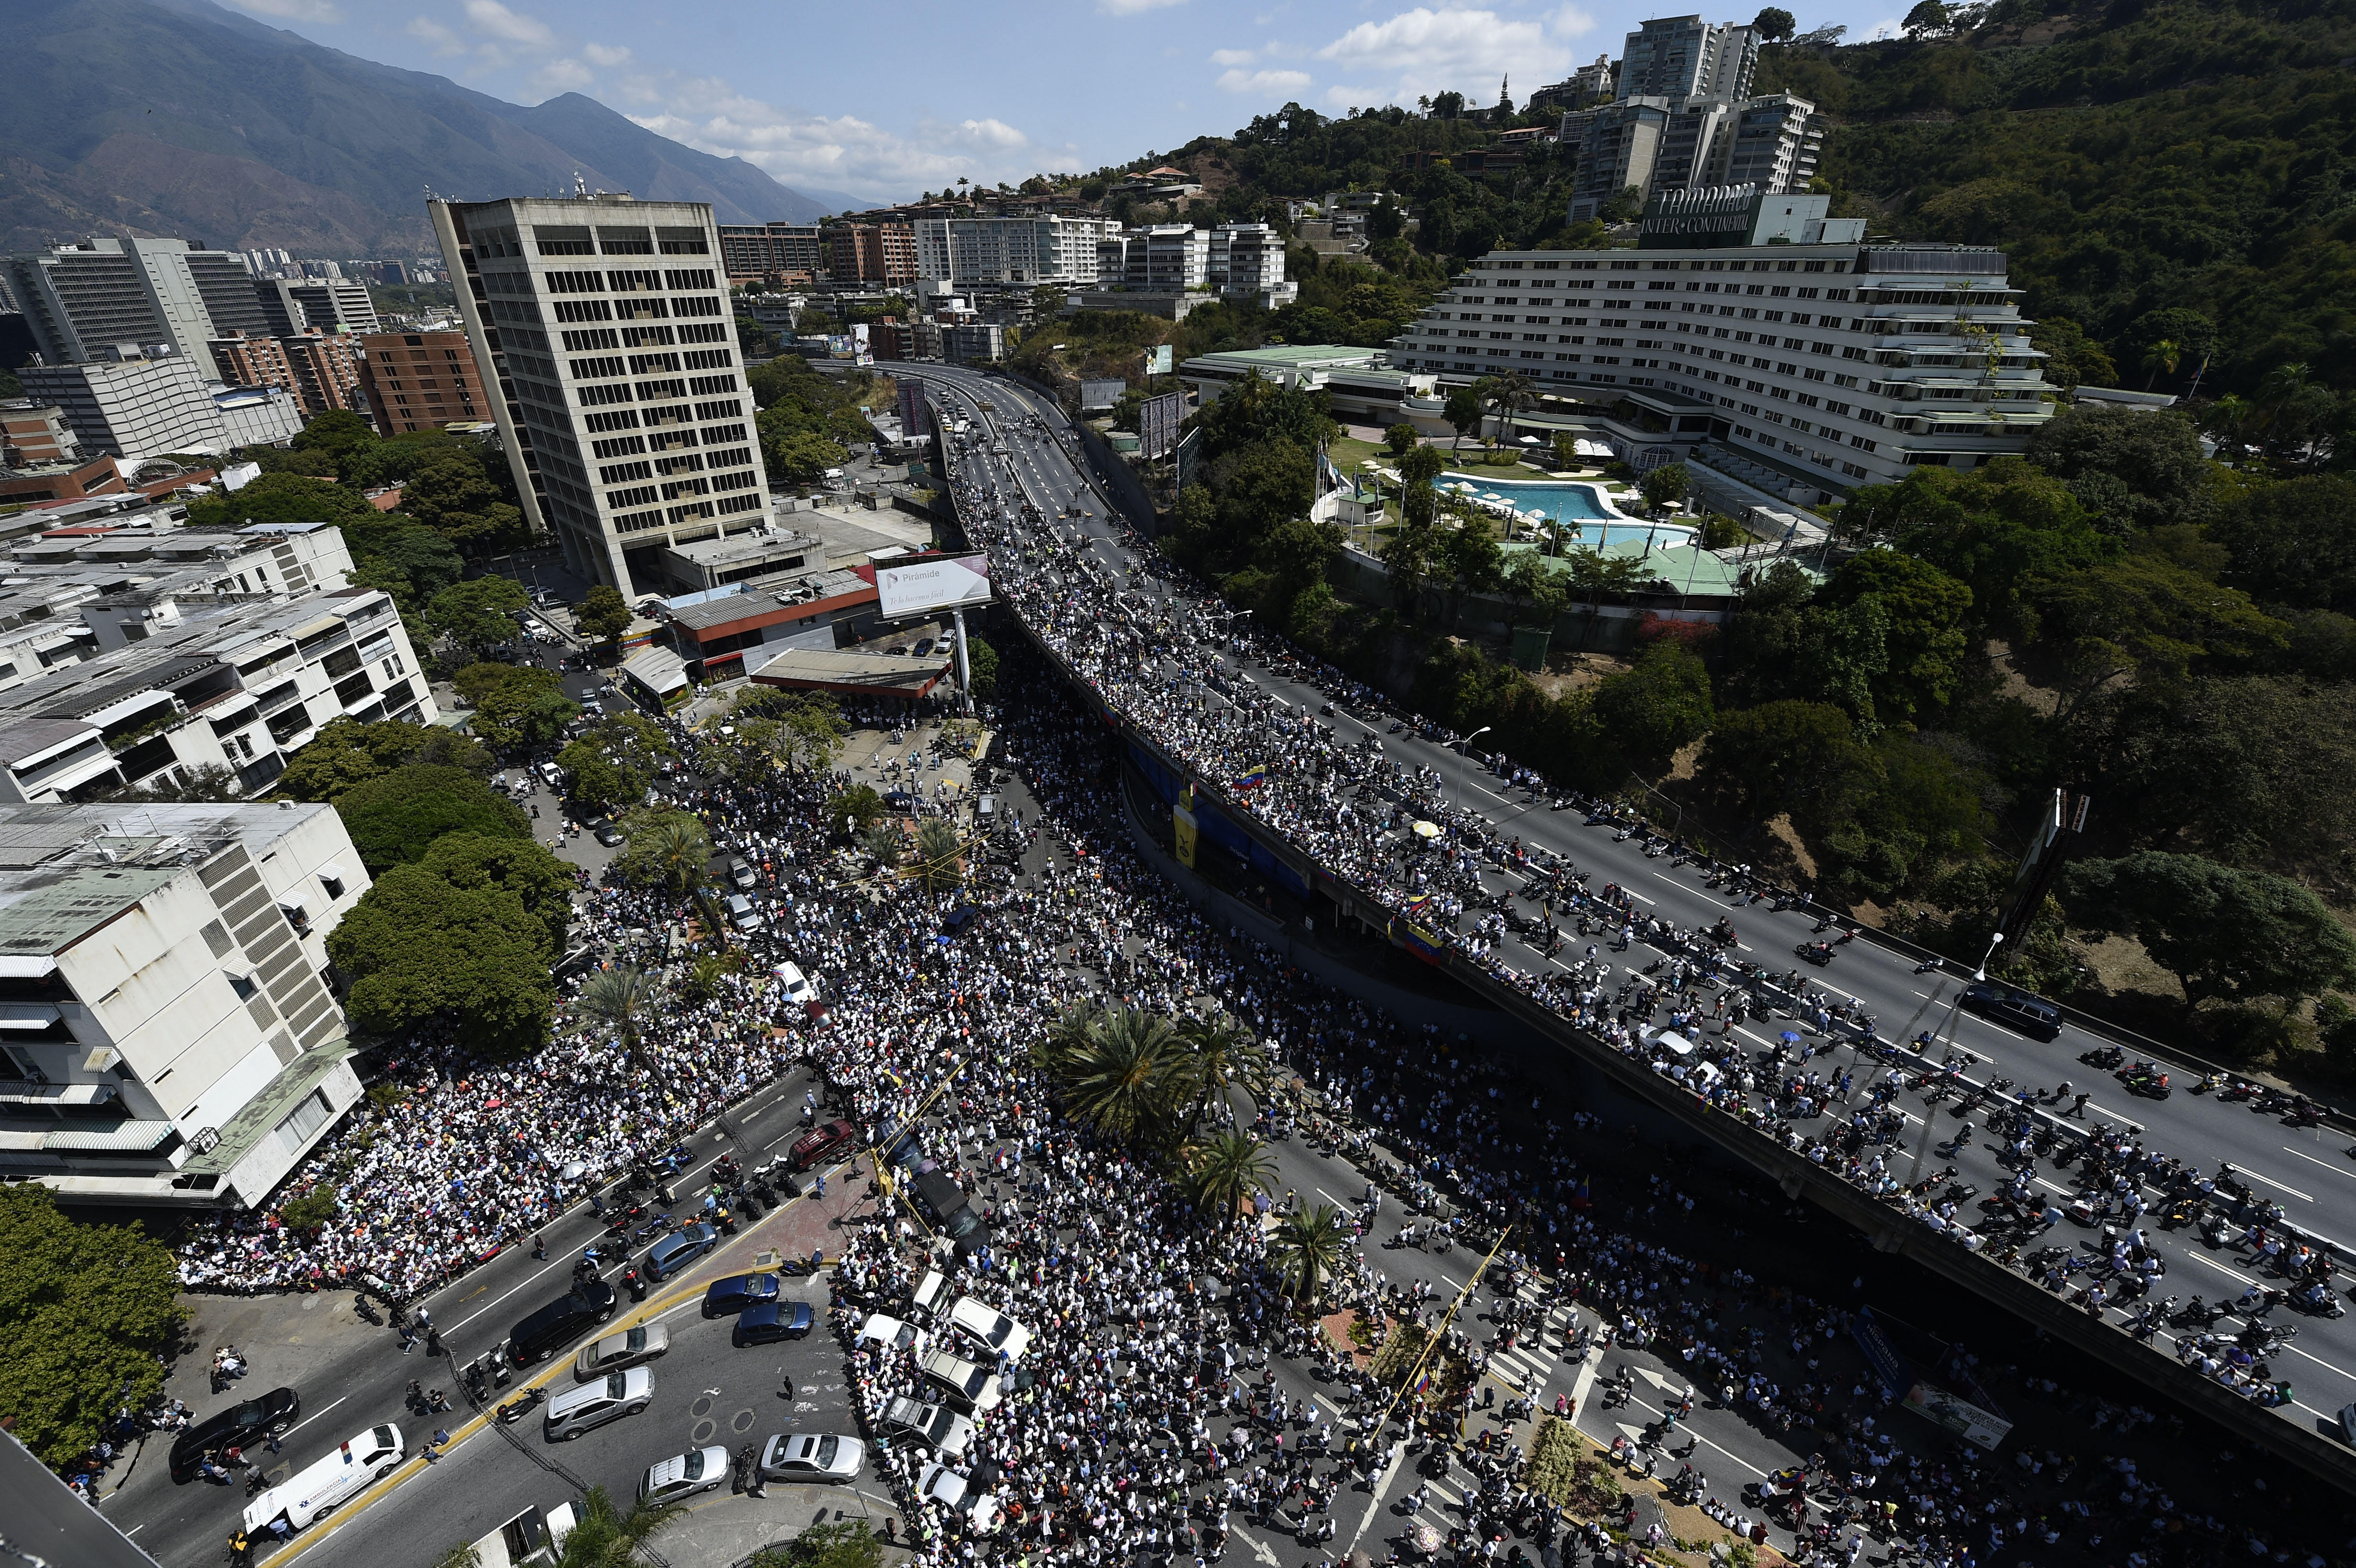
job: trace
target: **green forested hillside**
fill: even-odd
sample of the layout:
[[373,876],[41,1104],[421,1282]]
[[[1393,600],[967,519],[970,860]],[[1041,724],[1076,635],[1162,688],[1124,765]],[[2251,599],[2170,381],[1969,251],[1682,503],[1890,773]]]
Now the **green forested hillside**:
[[[2207,358],[2201,393],[2255,392],[2271,369],[2297,362],[2337,390],[2356,380],[2356,6],[2346,0],[2124,0],[2114,5],[2008,0],[1988,14],[2002,20],[1954,37],[1828,49],[1771,48],[1761,83],[1811,96],[1836,120],[1822,173],[1857,211],[1877,216],[1895,236],[2004,245],[2034,316],[2071,318],[2107,348],[2126,385],[2187,391]],[[2147,363],[2163,340],[2178,349]]]

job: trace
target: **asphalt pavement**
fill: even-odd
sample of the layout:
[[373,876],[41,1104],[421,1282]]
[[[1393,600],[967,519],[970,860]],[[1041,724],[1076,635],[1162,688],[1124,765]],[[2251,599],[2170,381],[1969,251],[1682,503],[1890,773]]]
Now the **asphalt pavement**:
[[[1953,965],[1924,974],[1900,954],[1864,939],[1842,945],[1822,969],[1800,964],[1796,948],[1837,934],[1800,910],[1782,912],[1703,886],[1708,867],[1646,851],[1644,843],[1507,780],[1462,753],[1380,713],[1360,720],[1340,705],[1325,719],[1341,742],[1371,736],[1396,763],[1436,771],[1444,797],[1480,815],[1494,833],[1571,860],[1599,887],[1616,882],[1654,916],[1689,929],[1733,920],[1746,957],[1779,972],[1799,970],[1805,989],[1853,1002],[1875,1019],[1880,1040],[1903,1041],[1930,1031],[1933,1063],[1961,1051],[1966,1081],[2069,1095],[2041,1106],[2049,1115],[2068,1111],[2078,1091],[2093,1093],[2080,1125],[2134,1129],[2146,1147],[2173,1155],[2213,1175],[2228,1162],[2293,1225],[2356,1261],[2356,1168],[2344,1132],[2288,1126],[2282,1118],[2178,1087],[2164,1100],[2131,1094],[2116,1077],[2079,1059],[2111,1043],[2072,1026],[2050,1041],[2037,1040],[1955,1006],[1969,976]],[[1008,453],[987,462],[991,484],[1015,488],[1049,520],[1031,537],[1077,546],[1154,602],[1177,607],[1173,592],[1151,575],[1079,451],[1053,402],[1005,379],[927,364],[917,372],[994,412],[974,412],[992,445]],[[2337,1428],[2336,1411],[2356,1398],[2356,1317],[2296,1317],[2300,1339],[2276,1360],[2276,1375],[2293,1381],[2295,1419]],[[2001,1146],[1983,1136],[1960,1148],[1942,1149],[1962,1123],[1947,1109],[1901,1093],[1911,1129],[1903,1147],[1886,1153],[1902,1183],[1953,1167],[1960,1179],[1991,1193],[2011,1178],[1996,1159]],[[2206,1242],[2196,1230],[2163,1231],[2154,1211],[2143,1221],[2169,1271],[2153,1296],[2233,1297],[2263,1276],[2236,1247]],[[1756,1051],[1772,1051],[1789,1029],[1854,1075],[1858,1101],[1889,1068],[1858,1051],[1849,1033],[1821,1034],[1801,1008],[1785,1008],[1740,1030]],[[1332,695],[1232,652],[1223,660],[1230,677],[1313,712]],[[1498,939],[1498,955],[1519,970],[1566,967],[1584,955],[1585,941],[1566,945],[1556,958],[1511,933]],[[1526,880],[1516,871],[1485,868],[1483,888],[1514,891]],[[1641,945],[1610,956],[1629,974],[1660,956]],[[2099,1245],[2091,1230],[2066,1223],[2052,1241]],[[2176,1086],[2194,1083],[2199,1071],[2162,1060]],[[2049,1173],[2037,1179],[2051,1194],[2071,1191]],[[2158,1352],[2173,1349],[2176,1333],[2161,1332]],[[1022,425],[1016,414],[1041,421],[1045,434]]]

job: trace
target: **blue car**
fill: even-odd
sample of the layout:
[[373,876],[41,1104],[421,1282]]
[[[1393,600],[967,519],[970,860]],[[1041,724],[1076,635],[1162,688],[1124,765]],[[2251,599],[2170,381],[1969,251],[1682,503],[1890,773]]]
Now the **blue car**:
[[809,1332],[814,1320],[812,1309],[808,1303],[772,1300],[747,1307],[739,1315],[731,1337],[736,1348],[802,1339]]
[[698,1222],[687,1226],[659,1240],[647,1255],[643,1267],[648,1279],[659,1282],[683,1270],[712,1251],[718,1240],[718,1232],[709,1224]]
[[776,1301],[779,1292],[779,1276],[773,1274],[756,1273],[721,1279],[709,1286],[701,1308],[701,1316],[706,1319],[736,1315],[750,1307]]

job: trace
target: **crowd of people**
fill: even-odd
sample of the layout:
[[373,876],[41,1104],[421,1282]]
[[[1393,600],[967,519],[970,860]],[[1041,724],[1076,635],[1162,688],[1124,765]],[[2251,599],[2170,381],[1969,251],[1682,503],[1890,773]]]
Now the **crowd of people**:
[[[666,998],[639,1056],[565,1010],[555,1040],[526,1061],[486,1067],[430,1029],[398,1048],[364,1110],[309,1159],[287,1190],[328,1183],[340,1216],[316,1232],[231,1219],[183,1249],[192,1287],[245,1291],[368,1282],[411,1298],[537,1231],[562,1206],[669,1147],[738,1098],[806,1063],[862,1126],[907,1118],[974,1199],[990,1239],[965,1257],[931,1250],[920,1227],[888,1221],[855,1233],[836,1264],[837,1316],[871,1437],[890,1398],[922,1392],[913,1358],[852,1339],[866,1309],[898,1310],[922,1270],[937,1266],[1035,1335],[968,1456],[998,1467],[1003,1544],[977,1545],[967,1514],[912,1497],[922,1451],[898,1440],[881,1449],[924,1568],[990,1559],[1097,1566],[1141,1552],[1217,1559],[1237,1523],[1331,1558],[1338,1496],[1412,1461],[1463,1495],[1451,1549],[1472,1557],[1598,1544],[1528,1488],[1522,1451],[1547,1406],[1514,1388],[1504,1405],[1390,1388],[1279,1294],[1257,1226],[1194,1211],[1151,1158],[1062,1119],[1032,1054],[1067,1004],[1093,997],[1163,1013],[1216,1005],[1249,1025],[1300,1087],[1268,1114],[1329,1137],[1384,1192],[1420,1207],[1426,1231],[1454,1234],[1583,1310],[1603,1339],[1686,1362],[1702,1395],[1830,1456],[1779,1513],[1775,1541],[1826,1564],[1852,1557],[1831,1516],[1946,1565],[2056,1550],[2101,1555],[2125,1531],[2152,1563],[2195,1560],[2226,1541],[2288,1559],[2280,1520],[2190,1505],[2090,1465],[2014,1474],[1924,1430],[1900,1443],[1879,1380],[1831,1370],[1850,1309],[1753,1276],[1807,1270],[1696,1251],[1696,1198],[1588,1111],[1553,1105],[1483,1053],[1323,987],[1186,902],[1130,847],[1109,730],[1085,718],[1055,671],[1013,650],[993,720],[1031,797],[1024,871],[980,867],[955,895],[918,892],[841,843],[825,805],[842,777],[745,770],[664,786],[767,876],[769,921],[742,939],[747,961],[701,1001]],[[1328,850],[1350,844],[1400,900],[1437,888],[1486,847],[1455,821],[1421,861],[1382,858],[1376,808],[1344,785],[1373,769],[1305,728],[1277,748],[1160,690],[1170,746],[1213,773],[1269,769],[1253,807]],[[1068,564],[1054,577],[1002,578],[1028,623],[1111,699],[1150,700],[1114,588]],[[1480,1328],[1386,1253],[1348,1249],[1322,1306],[1439,1329],[1477,1367]],[[584,936],[614,944],[685,916],[680,899],[609,877],[584,901]],[[1270,1360],[1311,1360],[1326,1379],[1327,1410],[1277,1387]],[[789,959],[821,981],[823,1016],[789,1007],[773,965]],[[964,485],[965,515],[984,541],[1007,546],[1013,517]],[[1777,1204],[1719,1181],[1702,1216],[1720,1221]],[[1698,1496],[1747,1531],[1768,1499]],[[1439,1441],[1409,1461],[1385,1411]],[[951,897],[981,916],[943,941]],[[1633,1049],[1649,1044],[1633,1018],[1612,1019]],[[1394,770],[1413,811],[1440,809]]]
[[[2069,1177],[2100,1219],[2139,1206],[2145,1188],[2120,1177],[2106,1155],[2132,1135],[2106,1125],[2068,1130],[2059,1114],[2040,1116],[2026,1091],[1994,1104],[1988,1125],[2010,1143],[2008,1201],[1992,1213],[1971,1213],[1969,1183],[1901,1182],[1892,1169],[1905,1120],[1894,1104],[1907,1083],[1877,1066],[1937,1070],[1882,1038],[1862,1008],[1740,957],[1731,928],[1681,931],[1645,913],[1623,888],[1590,889],[1569,863],[1515,840],[1451,801],[1446,775],[1386,757],[1370,733],[1355,744],[1227,666],[1228,652],[1289,671],[1343,705],[1388,712],[1381,695],[1233,619],[1212,594],[1137,555],[1138,566],[1109,560],[1098,540],[1063,533],[1026,503],[999,497],[993,477],[960,494],[969,530],[1004,558],[1037,561],[998,581],[1043,644],[1115,711],[1279,838],[1396,917],[1395,930],[1547,1008],[1574,1029],[1651,1067],[1760,1136],[1870,1193],[1956,1246],[2041,1278],[2051,1260],[2032,1244],[2064,1211],[2036,1196],[2038,1176]],[[2115,1259],[2100,1258],[2071,1291],[2075,1303],[2148,1339],[2161,1325],[2149,1288],[2163,1266],[2141,1235]],[[2182,1336],[2178,1359],[2237,1393],[2272,1406],[2293,1397],[2286,1369],[2266,1360],[2265,1326],[2252,1321],[2234,1336]],[[2280,1232],[2281,1211],[2254,1201],[2232,1205],[2250,1264],[2326,1303],[2335,1260]],[[1511,867],[1545,913],[1516,952],[1507,930],[1533,925],[1480,879],[1483,869]],[[1746,1018],[1775,1010],[1794,1021],[1762,1058],[1733,1032]],[[1641,945],[1659,960],[1635,975],[1615,957]],[[1573,931],[1590,943],[1581,962],[1557,963]],[[1829,1068],[1829,1047],[1857,1048],[1851,1072]],[[1509,781],[1542,791],[1543,780],[1507,763]],[[1945,1151],[1968,1144],[1976,1125],[1965,1122]]]

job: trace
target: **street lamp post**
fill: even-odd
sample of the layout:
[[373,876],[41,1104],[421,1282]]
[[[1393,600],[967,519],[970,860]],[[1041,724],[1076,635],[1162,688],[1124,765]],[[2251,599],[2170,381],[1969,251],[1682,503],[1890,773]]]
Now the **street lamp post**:
[[2004,933],[2000,931],[1992,934],[1987,949],[1974,976],[1975,982],[1984,982],[1987,979],[1987,971],[1988,963],[2004,939]]
[[1462,743],[1462,763],[1460,773],[1459,805],[1463,805],[1463,796],[1469,784],[1469,757],[1472,741],[1490,731],[1494,727],[1485,726],[1465,737]]

